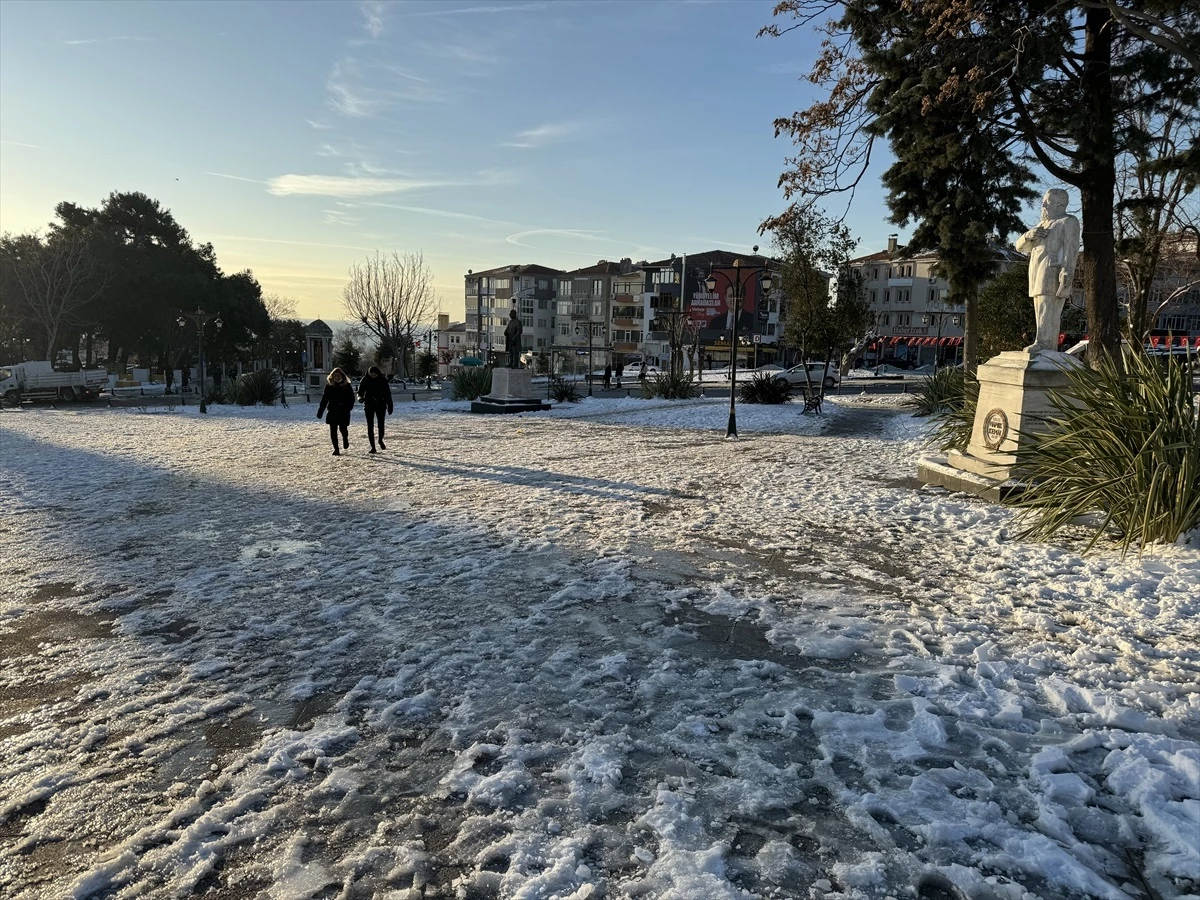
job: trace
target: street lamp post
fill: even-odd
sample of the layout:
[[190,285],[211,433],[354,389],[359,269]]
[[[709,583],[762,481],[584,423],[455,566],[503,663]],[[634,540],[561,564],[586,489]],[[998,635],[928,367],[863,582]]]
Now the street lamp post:
[[[772,284],[771,278],[766,273],[766,266],[745,266],[740,258],[733,260],[734,275],[732,279],[733,297],[733,315],[731,343],[730,402],[726,438],[738,438],[736,423],[736,386],[738,335],[738,322],[742,309],[742,301],[745,291],[745,285],[763,272],[761,282],[764,291],[770,291]],[[717,278],[711,273],[705,283],[709,292],[715,292],[717,285]],[[757,254],[757,246],[753,249]]]
[[206,323],[212,319],[218,331],[224,324],[217,314],[209,314],[198,308],[194,313],[181,315],[178,319],[178,327],[184,327],[188,321],[195,322],[197,329],[198,337],[200,395],[200,413],[207,413],[205,394],[205,368],[204,345],[204,332]]
[[[587,326],[588,346],[588,355],[587,372],[588,394],[589,397],[593,396],[593,361],[592,357],[593,349],[593,337],[594,333],[593,322],[589,319],[583,324]],[[577,324],[575,327],[575,332],[578,336],[581,325]]]
[[961,321],[959,314],[950,312],[937,311],[933,312],[927,312],[922,315],[922,324],[926,326],[930,324],[931,316],[937,317],[937,336],[935,348],[934,365],[934,374],[936,375],[938,368],[943,324],[946,317],[950,317],[952,324],[957,327]]

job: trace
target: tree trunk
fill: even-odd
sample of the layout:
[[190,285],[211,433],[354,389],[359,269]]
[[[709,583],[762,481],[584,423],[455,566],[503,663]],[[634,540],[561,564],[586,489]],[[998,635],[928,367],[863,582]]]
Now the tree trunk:
[[964,300],[964,319],[963,362],[964,372],[969,375],[975,376],[977,368],[979,336],[978,309],[978,285],[971,285],[951,284],[951,293],[955,296],[962,296]]
[[94,337],[93,333],[89,331],[86,335],[85,352],[85,367],[89,369],[92,368],[94,356],[93,355],[93,347]]
[[1115,118],[1111,76],[1112,34],[1115,24],[1106,8],[1088,8],[1085,13],[1085,48],[1081,81],[1088,125],[1079,136],[1083,278],[1089,331],[1089,360],[1094,368],[1106,355],[1119,358],[1120,326],[1116,289],[1114,234],[1115,154],[1114,122]]

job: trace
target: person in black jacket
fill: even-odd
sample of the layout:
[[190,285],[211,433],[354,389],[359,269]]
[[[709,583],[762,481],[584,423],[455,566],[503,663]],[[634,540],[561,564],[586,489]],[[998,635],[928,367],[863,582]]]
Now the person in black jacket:
[[329,427],[330,437],[333,444],[333,455],[340,455],[338,440],[338,431],[340,430],[342,441],[342,447],[348,449],[348,429],[351,411],[355,403],[355,395],[349,380],[342,369],[338,367],[333,369],[327,378],[327,382],[316,416],[320,418],[328,407],[328,414],[325,420]]
[[371,447],[369,453],[376,453],[375,427],[378,423],[378,448],[386,450],[384,439],[384,430],[385,416],[393,413],[393,402],[389,384],[378,366],[373,365],[369,368],[367,376],[360,383],[358,398],[363,403],[367,421],[368,435]]

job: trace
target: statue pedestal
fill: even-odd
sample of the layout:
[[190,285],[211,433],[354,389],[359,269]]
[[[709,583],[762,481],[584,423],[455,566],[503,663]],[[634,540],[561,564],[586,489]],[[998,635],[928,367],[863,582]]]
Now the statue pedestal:
[[515,413],[550,409],[551,405],[533,394],[530,369],[513,369],[496,367],[492,371],[492,388],[488,395],[472,402],[471,411],[477,413]]
[[950,451],[947,457],[923,459],[918,465],[918,477],[924,482],[999,500],[1020,491],[1021,486],[1011,480],[1017,461],[1017,451],[1029,433],[1041,430],[1044,419],[1055,413],[1047,398],[1050,391],[1064,391],[1069,385],[1067,372],[1081,364],[1077,359],[1058,352],[1044,352],[1034,355],[1022,350],[1002,353],[978,367],[979,396],[970,443],[965,452]]

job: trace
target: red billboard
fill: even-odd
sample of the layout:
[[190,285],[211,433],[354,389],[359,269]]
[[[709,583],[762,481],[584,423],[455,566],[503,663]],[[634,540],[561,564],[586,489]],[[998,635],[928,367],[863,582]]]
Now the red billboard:
[[741,272],[731,267],[723,269],[714,269],[711,274],[716,281],[716,291],[709,292],[703,281],[700,285],[701,290],[693,293],[686,310],[687,314],[700,329],[725,331],[731,327],[729,311],[734,301],[735,285],[738,281],[738,275],[743,285],[742,292],[741,314],[738,325],[739,331],[747,335],[754,330],[759,294],[758,290],[759,272]]

